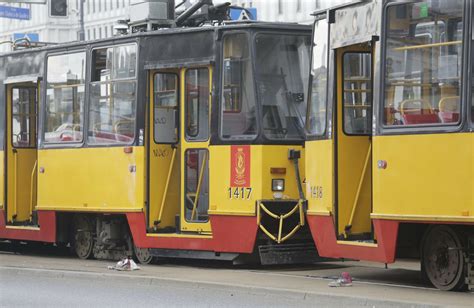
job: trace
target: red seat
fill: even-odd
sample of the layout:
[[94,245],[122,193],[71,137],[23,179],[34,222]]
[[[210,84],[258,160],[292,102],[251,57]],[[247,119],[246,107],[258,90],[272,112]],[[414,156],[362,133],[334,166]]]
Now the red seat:
[[443,123],[455,123],[459,121],[459,113],[457,112],[446,112],[440,111],[438,114],[440,118]]
[[441,121],[440,120],[437,114],[432,113],[424,114],[416,114],[405,113],[403,116],[404,123],[407,125],[416,124],[425,124],[438,123]]

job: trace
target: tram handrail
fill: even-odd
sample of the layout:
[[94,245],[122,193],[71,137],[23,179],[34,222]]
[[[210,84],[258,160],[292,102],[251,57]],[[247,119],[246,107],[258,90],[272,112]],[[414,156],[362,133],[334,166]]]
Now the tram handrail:
[[366,172],[370,157],[372,148],[372,144],[370,142],[368,149],[361,176],[358,185],[355,198],[353,204],[349,221],[345,228],[345,234],[347,238],[349,232],[352,227],[352,223],[354,218],[356,209],[357,209],[357,205],[359,200],[361,188],[364,181]]
[[192,212],[191,216],[191,220],[194,220],[194,216],[195,216],[198,203],[202,184],[202,180],[204,173],[204,167],[206,166],[207,158],[207,152],[204,152],[204,156],[203,163],[202,163],[199,177],[198,184],[196,191],[196,194],[194,199]]
[[14,162],[15,166],[13,170],[15,187],[14,190],[14,201],[13,206],[12,221],[16,220],[17,212],[18,184],[18,174],[17,176],[18,170],[18,157],[17,150],[15,149],[12,150],[14,157]]
[[159,213],[158,218],[158,223],[162,221],[161,220],[165,203],[167,195],[169,185],[171,177],[175,159],[176,155],[177,147],[173,148],[172,159],[171,158],[170,168],[169,168],[166,182],[163,194],[163,196]]
[[34,191],[33,187],[34,183],[34,176],[36,172],[37,168],[38,160],[35,160],[35,165],[34,163],[33,169],[31,174],[30,185],[30,219],[32,218],[33,208],[33,197]]

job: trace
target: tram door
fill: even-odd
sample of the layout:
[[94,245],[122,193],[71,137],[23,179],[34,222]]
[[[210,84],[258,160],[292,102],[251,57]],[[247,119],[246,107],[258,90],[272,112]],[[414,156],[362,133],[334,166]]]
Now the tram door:
[[372,100],[372,59],[371,48],[367,43],[343,48],[336,50],[337,62],[337,90],[336,123],[337,127],[335,131],[336,141],[336,162],[337,204],[335,209],[337,230],[339,239],[354,240],[368,240],[372,238],[372,227],[370,217],[372,206],[372,193],[371,189],[372,183],[372,142],[371,138]]
[[209,199],[209,154],[208,149],[209,141],[210,81],[211,67],[199,67],[198,68],[172,69],[156,71],[151,74],[151,105],[150,109],[149,172],[149,227],[153,232],[164,233],[194,232],[203,233],[210,233],[211,229],[208,217]]
[[37,109],[38,93],[36,83],[8,85],[7,89],[7,133],[6,148],[7,166],[6,170],[7,186],[7,222],[10,224],[27,224],[33,222],[33,212],[36,206],[37,190],[37,120]]

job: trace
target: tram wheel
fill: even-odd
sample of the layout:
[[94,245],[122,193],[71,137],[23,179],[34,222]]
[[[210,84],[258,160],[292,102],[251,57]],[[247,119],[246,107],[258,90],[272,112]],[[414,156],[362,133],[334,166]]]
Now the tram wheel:
[[133,250],[134,256],[137,261],[142,264],[149,264],[153,263],[155,259],[150,253],[149,249],[147,248],[139,248],[134,245],[133,246]]
[[447,226],[436,226],[428,230],[428,232],[424,237],[422,245],[422,266],[425,273],[429,280],[436,288],[447,291],[454,290],[459,290],[465,286],[465,273],[466,267],[462,250],[461,242],[457,233],[451,228]]
[[81,259],[87,259],[92,258],[93,254],[94,240],[94,225],[92,221],[88,216],[84,215],[75,215],[73,225],[74,227],[73,232],[73,249],[77,256]]

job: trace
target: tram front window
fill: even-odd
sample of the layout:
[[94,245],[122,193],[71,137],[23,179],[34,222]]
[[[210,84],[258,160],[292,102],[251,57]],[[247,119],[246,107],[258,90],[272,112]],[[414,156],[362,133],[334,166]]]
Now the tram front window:
[[306,36],[260,34],[255,38],[256,50],[256,83],[258,99],[262,109],[261,120],[263,132],[266,138],[274,140],[288,139],[293,140],[299,140],[304,138],[304,129],[306,113],[305,101],[308,88],[310,42]]
[[250,60],[249,35],[246,33],[233,33],[225,36],[224,41],[223,86],[223,95],[222,100],[220,134],[223,139],[231,140],[246,139],[254,139],[257,135],[256,107],[253,80],[252,64]]

